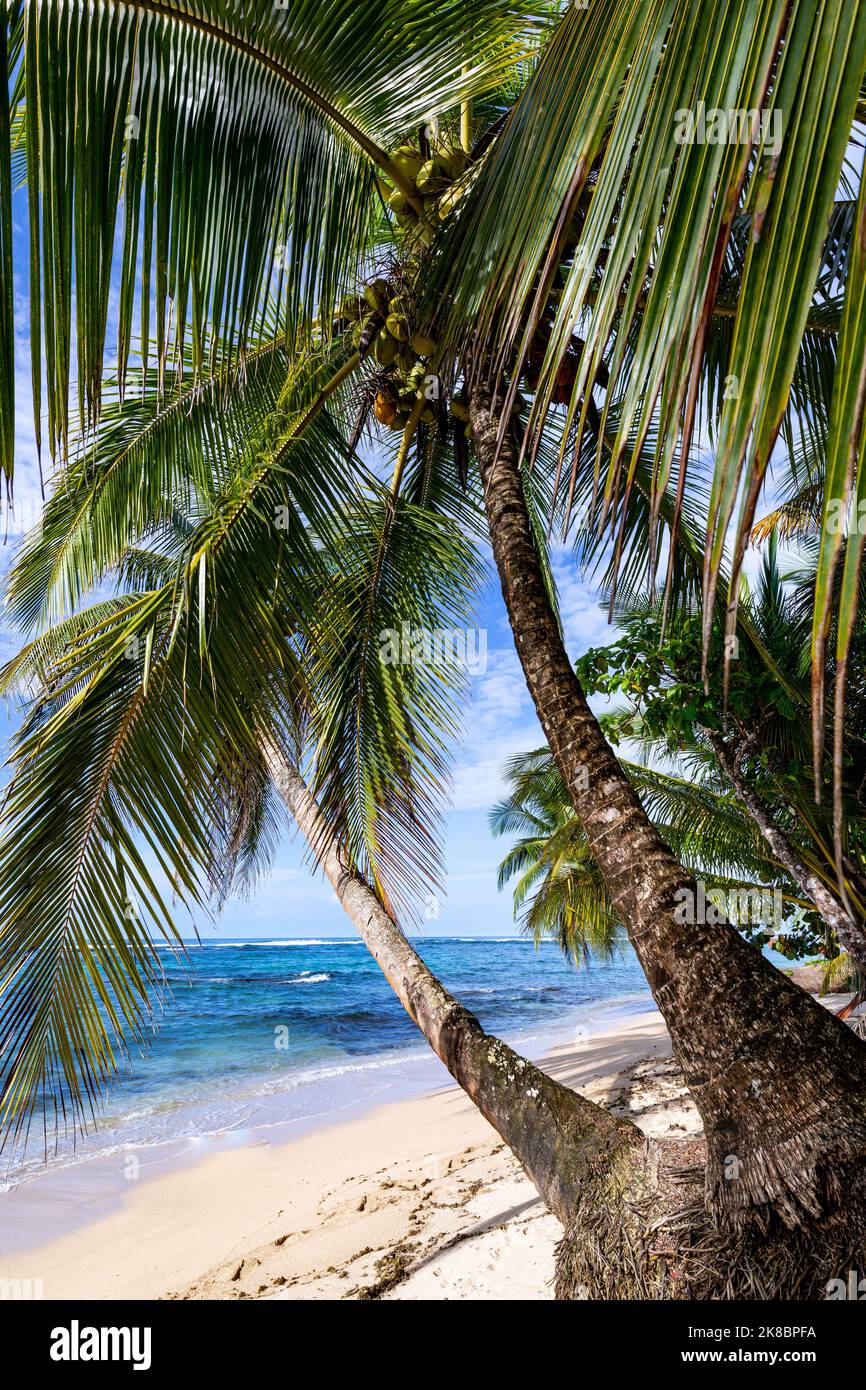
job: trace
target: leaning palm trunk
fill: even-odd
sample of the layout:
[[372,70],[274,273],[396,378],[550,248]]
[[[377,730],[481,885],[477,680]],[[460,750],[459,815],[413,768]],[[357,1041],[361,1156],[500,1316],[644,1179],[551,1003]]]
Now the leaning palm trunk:
[[449,993],[421,959],[365,880],[350,867],[333,831],[297,771],[272,743],[263,746],[270,773],[287,807],[303,833],[342,906],[405,1009],[448,1070],[517,1157],[550,1210],[568,1225],[580,1203],[588,1198],[599,1178],[620,1167],[643,1167],[644,1139],[635,1127],[556,1082],[500,1040],[484,1032],[479,1022]]
[[708,1218],[700,1186],[700,1164],[683,1168],[680,1142],[648,1143],[635,1126],[557,1083],[480,1026],[425,965],[362,876],[350,867],[335,835],[295,767],[271,743],[263,748],[270,774],[347,913],[406,1010],[452,1075],[517,1157],[547,1205],[566,1229],[557,1253],[556,1292],[560,1299],[822,1297],[828,1280],[863,1262],[864,1242],[860,1224],[835,1225],[826,1232],[789,1234],[721,1233]]
[[743,1229],[779,1218],[789,1228],[807,1227],[863,1208],[866,1185],[866,1046],[813,999],[779,973],[726,922],[689,922],[682,905],[698,901],[695,881],[664,845],[604,738],[571,665],[545,587],[528,516],[517,453],[510,436],[499,448],[499,419],[488,391],[477,387],[472,396],[471,415],[493,551],[522,669],[552,752],[618,914],[626,929],[669,1029],[677,1057],[704,1122],[708,1150],[706,1176],[708,1207],[722,1226]]

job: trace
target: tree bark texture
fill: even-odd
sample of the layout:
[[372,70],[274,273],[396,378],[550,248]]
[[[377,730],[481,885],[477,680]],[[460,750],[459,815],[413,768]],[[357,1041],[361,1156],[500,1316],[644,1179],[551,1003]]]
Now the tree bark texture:
[[471,425],[480,467],[491,543],[519,658],[543,729],[597,863],[669,1029],[677,1057],[704,1122],[708,1149],[707,1202],[718,1223],[735,1228],[766,1225],[776,1216],[791,1228],[832,1219],[866,1187],[866,1047],[846,1026],[773,967],[726,922],[683,922],[680,904],[686,894],[698,901],[697,885],[661,839],[607,743],[570,662],[546,591],[529,521],[517,451],[510,434],[498,448],[499,416],[488,389],[478,384],[470,395]]

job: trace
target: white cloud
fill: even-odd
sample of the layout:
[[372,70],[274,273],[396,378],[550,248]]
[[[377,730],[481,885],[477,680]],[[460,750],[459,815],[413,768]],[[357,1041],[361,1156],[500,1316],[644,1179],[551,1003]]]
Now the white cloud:
[[465,721],[465,736],[455,775],[453,805],[456,810],[486,810],[503,795],[502,766],[509,758],[542,742],[542,737],[526,687],[522,671],[515,650],[509,647],[491,650],[488,654],[488,667],[485,674],[474,679],[470,688],[470,702]]
[[497,737],[475,743],[467,757],[462,761],[455,778],[453,804],[455,810],[487,810],[504,795],[503,767],[508,760],[517,754],[541,746],[543,741],[539,724],[528,722],[507,730]]
[[327,908],[333,899],[331,887],[324,882],[321,876],[312,872],[310,866],[292,867],[277,863],[266,880],[259,885],[251,902],[242,902],[243,913],[253,912],[257,915],[277,915],[283,911],[314,906]]
[[606,613],[599,602],[598,594],[584,583],[570,554],[561,552],[553,557],[552,565],[558,594],[566,648],[573,660],[584,654],[589,647],[605,645],[614,640],[614,628],[608,623]]

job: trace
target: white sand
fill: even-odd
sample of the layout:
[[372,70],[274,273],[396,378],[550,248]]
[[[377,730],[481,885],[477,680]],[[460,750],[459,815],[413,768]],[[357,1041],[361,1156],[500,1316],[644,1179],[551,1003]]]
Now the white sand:
[[[45,1298],[271,1297],[310,1300],[376,1296],[401,1299],[551,1299],[554,1249],[562,1230],[495,1133],[455,1084],[426,1096],[385,1105],[348,1123],[333,1125],[288,1143],[263,1142],[224,1151],[150,1181],[129,1183],[104,1214],[52,1240],[0,1259],[0,1279],[41,1279]],[[655,1011],[628,1018],[609,1030],[556,1049],[540,1062],[548,1074],[631,1117],[648,1133],[683,1137],[700,1132],[696,1112],[670,1059],[670,1045],[660,1016]],[[99,1202],[80,1175],[68,1185],[67,1200],[98,1213]]]

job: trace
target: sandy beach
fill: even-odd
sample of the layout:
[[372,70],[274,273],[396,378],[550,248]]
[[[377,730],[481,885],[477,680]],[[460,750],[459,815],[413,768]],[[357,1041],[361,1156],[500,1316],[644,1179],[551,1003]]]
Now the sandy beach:
[[[0,1255],[0,1278],[40,1281],[43,1298],[202,1299],[551,1299],[554,1253],[561,1230],[503,1143],[455,1084],[418,1098],[386,1104],[347,1123],[331,1124],[289,1142],[274,1142],[274,1137],[217,1152],[158,1177],[127,1182],[107,1200],[85,1162],[74,1166],[53,1198],[62,1235]],[[609,1028],[553,1050],[539,1062],[553,1077],[632,1117],[648,1134],[690,1137],[700,1133],[699,1119],[677,1073],[662,1020],[655,1011],[629,1016]],[[19,1203],[44,1201],[37,1179],[10,1195]],[[61,1219],[63,1203],[74,1204],[75,1229]]]

